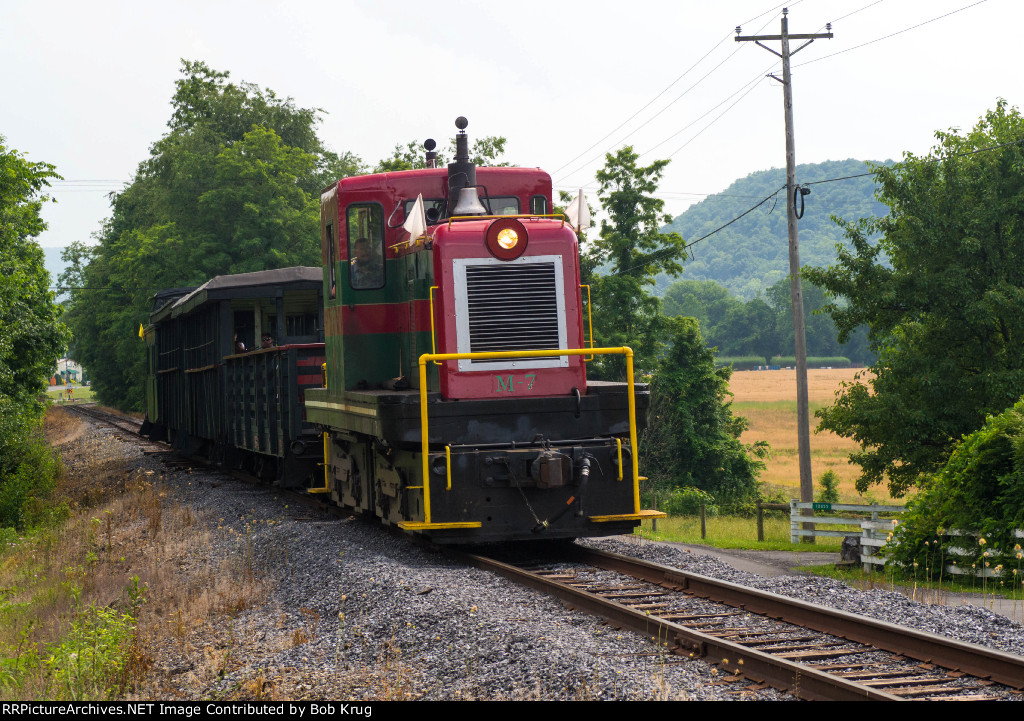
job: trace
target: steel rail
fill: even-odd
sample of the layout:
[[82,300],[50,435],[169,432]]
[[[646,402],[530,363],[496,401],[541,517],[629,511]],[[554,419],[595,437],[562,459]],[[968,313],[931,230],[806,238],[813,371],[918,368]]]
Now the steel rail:
[[58,406],[71,411],[77,415],[96,420],[122,431],[138,435],[143,422],[132,418],[101,410],[93,404],[71,405]]
[[667,588],[686,591],[696,596],[868,645],[900,655],[1003,684],[1018,689],[1024,689],[1024,657],[989,648],[799,600],[777,595],[662,565],[574,545],[571,549],[573,559],[609,570],[627,574]]
[[497,573],[526,586],[556,597],[569,606],[600,615],[614,625],[675,644],[674,653],[702,658],[729,671],[755,681],[764,683],[807,700],[903,700],[901,697],[782,658],[703,633],[553,580],[547,579],[515,566],[482,556],[467,553],[465,558],[477,567]]

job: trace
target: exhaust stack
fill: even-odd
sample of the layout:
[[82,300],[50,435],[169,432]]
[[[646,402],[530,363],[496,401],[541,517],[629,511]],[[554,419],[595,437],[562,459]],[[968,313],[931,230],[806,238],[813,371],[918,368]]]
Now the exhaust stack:
[[468,125],[468,121],[465,117],[461,116],[456,119],[455,124],[459,131],[456,137],[456,153],[454,161],[448,165],[448,172],[449,194],[448,199],[449,217],[460,215],[481,215],[486,214],[486,210],[480,202],[475,188],[476,184],[476,165],[469,160],[468,139],[465,129]]

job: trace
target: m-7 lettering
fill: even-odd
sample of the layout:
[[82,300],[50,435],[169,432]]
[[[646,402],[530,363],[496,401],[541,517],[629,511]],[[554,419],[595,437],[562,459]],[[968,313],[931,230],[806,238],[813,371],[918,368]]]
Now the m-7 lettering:
[[494,376],[497,382],[496,392],[500,393],[512,393],[516,392],[517,386],[521,386],[526,385],[526,390],[532,390],[536,379],[536,374],[527,374],[523,377],[526,380],[516,380],[514,375],[509,375],[507,378],[499,375]]

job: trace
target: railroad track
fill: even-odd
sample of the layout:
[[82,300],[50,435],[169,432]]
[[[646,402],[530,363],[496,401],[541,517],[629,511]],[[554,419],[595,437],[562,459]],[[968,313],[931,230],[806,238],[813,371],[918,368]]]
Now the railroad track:
[[[1024,657],[1009,654],[660,565],[572,544],[563,544],[557,557],[542,562],[509,562],[477,555],[465,555],[470,563],[556,597],[568,606],[604,617],[610,624],[653,637],[665,651],[688,658],[701,658],[733,676],[773,687],[808,700],[987,700],[1011,697],[1024,689]],[[130,434],[133,440],[171,464],[191,463],[162,444],[154,444],[138,435],[139,422],[85,406],[66,406],[75,412]]]
[[1024,686],[1024,657],[1017,656],[656,564],[579,546],[567,546],[556,561],[513,563],[477,555],[466,556],[471,563],[556,597],[568,606],[604,617],[610,624],[649,636],[675,655],[705,660],[733,676],[765,684],[809,700],[992,700],[1019,696]]
[[102,410],[94,404],[67,404],[60,407],[78,415],[83,416],[137,436],[143,422],[132,418]]
[[[251,485],[268,485],[256,476],[243,470],[230,468],[222,468],[206,459],[188,455],[174,449],[166,443],[152,441],[138,433],[143,423],[133,418],[103,410],[93,405],[67,405],[61,406],[79,415],[126,433],[130,435],[129,441],[141,447],[145,455],[156,457],[166,466],[174,468],[184,468],[203,467],[212,472],[220,472]],[[338,516],[348,515],[344,509],[324,502],[323,499],[292,489],[276,487],[276,492],[299,504]]]
[[94,404],[68,404],[61,407],[80,416],[113,428],[130,436],[130,441],[140,446],[147,455],[158,455],[169,465],[184,465],[188,462],[166,444],[152,441],[138,434],[142,426],[142,421],[129,417],[103,410]]

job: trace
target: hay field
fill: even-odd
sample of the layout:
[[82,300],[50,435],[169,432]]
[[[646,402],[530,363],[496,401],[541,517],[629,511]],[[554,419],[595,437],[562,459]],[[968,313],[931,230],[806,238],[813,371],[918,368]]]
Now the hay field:
[[[750,427],[741,437],[743,443],[766,440],[772,448],[772,456],[760,478],[772,486],[781,487],[799,497],[799,473],[797,443],[796,370],[774,371],[735,371],[730,382],[730,390],[734,394],[733,413],[748,419]],[[848,463],[848,454],[859,447],[853,440],[839,437],[829,431],[815,432],[818,422],[814,415],[815,411],[832,403],[842,382],[852,382],[858,372],[865,373],[864,369],[808,369],[808,384],[811,425],[812,474],[817,488],[818,479],[827,470],[833,470],[841,480],[841,495],[845,500],[857,501],[861,498],[854,488],[854,480],[859,474],[859,467]],[[871,491],[881,503],[888,500],[882,487]]]

